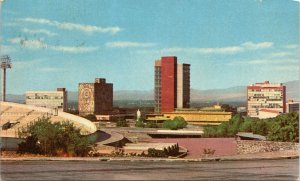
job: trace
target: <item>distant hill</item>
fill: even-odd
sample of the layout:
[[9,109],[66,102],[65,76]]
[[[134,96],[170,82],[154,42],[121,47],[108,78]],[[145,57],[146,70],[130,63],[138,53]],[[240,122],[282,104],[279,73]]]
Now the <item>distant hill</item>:
[[[218,102],[242,102],[246,101],[246,86],[237,86],[233,87],[224,89],[217,89],[203,90],[191,89],[191,101],[198,102],[213,102],[211,101]],[[129,90],[119,90],[114,92],[114,100],[154,100],[154,91],[152,90],[147,91]],[[290,81],[283,84],[287,86],[287,99],[292,99],[300,101],[299,90],[299,79],[294,81]],[[25,95],[15,95],[7,94],[7,101],[18,102],[25,102]],[[68,91],[68,101],[78,102],[78,92]]]

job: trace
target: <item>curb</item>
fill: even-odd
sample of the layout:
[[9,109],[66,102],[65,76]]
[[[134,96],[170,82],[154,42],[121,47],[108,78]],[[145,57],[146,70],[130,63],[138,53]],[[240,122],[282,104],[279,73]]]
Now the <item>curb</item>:
[[60,157],[52,158],[4,158],[0,158],[0,161],[91,161],[112,162],[161,162],[207,162],[228,161],[241,161],[262,160],[270,160],[291,159],[297,159],[300,157],[294,155],[294,156],[274,157],[263,157],[243,158],[236,158],[216,157],[208,158],[188,159],[179,158],[175,159],[165,159],[161,158],[153,159],[140,159],[120,158],[87,158],[58,158]]

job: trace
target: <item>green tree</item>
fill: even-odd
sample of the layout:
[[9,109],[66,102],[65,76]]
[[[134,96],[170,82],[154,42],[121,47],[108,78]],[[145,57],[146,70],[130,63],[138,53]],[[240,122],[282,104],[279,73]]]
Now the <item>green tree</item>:
[[[22,130],[20,134],[22,137],[26,137],[25,142],[19,144],[19,152],[24,153],[24,152],[35,153],[40,152],[38,153],[55,156],[60,152],[72,156],[83,156],[87,155],[90,149],[90,143],[87,137],[80,134],[80,129],[76,128],[72,123],[68,122],[56,122],[54,123],[50,122],[50,118],[43,117],[38,119],[38,121],[30,125],[25,129]],[[31,146],[35,149],[30,149]]]
[[119,118],[116,124],[117,127],[128,127],[129,126],[127,122],[124,118]]
[[93,114],[89,114],[85,116],[84,117],[84,118],[89,120],[92,121],[97,121],[97,117]]
[[268,140],[274,141],[293,142],[299,142],[299,115],[297,112],[293,112],[291,113],[290,113],[282,115],[276,117],[274,123],[270,125],[270,128],[267,136],[268,138]]
[[186,127],[187,126],[187,122],[185,121],[183,117],[176,117],[172,120],[168,120],[164,121],[163,125],[161,126],[164,128],[170,129],[173,130],[181,129]]

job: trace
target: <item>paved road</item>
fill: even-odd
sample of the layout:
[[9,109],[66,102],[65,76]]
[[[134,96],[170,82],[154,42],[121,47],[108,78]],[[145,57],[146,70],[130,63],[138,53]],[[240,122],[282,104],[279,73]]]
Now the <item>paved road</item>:
[[114,180],[126,180],[131,179],[146,180],[164,179],[173,180],[198,180],[202,179],[207,180],[209,179],[216,180],[294,180],[298,179],[299,159],[287,159],[283,160],[269,160],[247,161],[232,161],[210,162],[167,162],[163,161],[155,162],[145,162],[113,161],[108,162],[94,161],[1,161],[1,174],[2,180]]

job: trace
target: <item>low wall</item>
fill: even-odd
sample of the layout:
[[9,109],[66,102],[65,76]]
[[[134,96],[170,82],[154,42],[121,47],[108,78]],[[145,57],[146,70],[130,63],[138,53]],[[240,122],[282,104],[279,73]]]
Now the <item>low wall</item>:
[[286,150],[298,150],[299,148],[299,143],[286,142],[282,142],[264,141],[246,140],[237,140],[237,153],[240,154],[245,154],[263,152],[281,151]]

